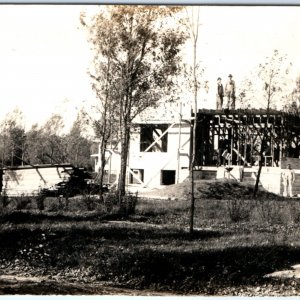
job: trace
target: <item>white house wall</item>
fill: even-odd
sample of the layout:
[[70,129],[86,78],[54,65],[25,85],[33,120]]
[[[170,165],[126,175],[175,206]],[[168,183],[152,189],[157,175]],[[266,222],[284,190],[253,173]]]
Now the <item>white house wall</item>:
[[[176,176],[175,174],[176,182],[182,182],[188,176],[190,143],[190,126],[184,123],[180,126],[178,123],[168,130],[167,152],[140,152],[140,130],[138,129],[133,133],[130,146],[129,165],[130,169],[144,169],[144,186],[149,187],[156,187],[161,185],[161,170],[172,170],[176,171]],[[178,149],[180,149],[180,157],[178,161]],[[179,135],[181,142],[179,146]],[[178,168],[179,170],[179,178],[178,175]]]
[[[106,164],[104,169],[108,171],[109,170],[111,170],[111,172],[117,173],[120,168],[120,155],[118,151],[107,150],[105,154],[106,160]],[[100,154],[101,152],[99,148],[97,156],[96,154],[92,156],[96,158],[95,163],[95,172],[99,172],[99,170],[101,166]]]

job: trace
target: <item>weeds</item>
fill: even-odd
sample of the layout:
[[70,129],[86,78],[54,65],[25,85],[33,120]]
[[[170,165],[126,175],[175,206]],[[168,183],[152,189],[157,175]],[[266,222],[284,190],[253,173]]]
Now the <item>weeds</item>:
[[92,211],[95,210],[96,206],[96,200],[95,196],[93,196],[89,194],[86,193],[82,195],[82,200],[86,206],[86,208],[88,211]]
[[49,256],[50,256],[47,252],[47,242],[46,240],[47,238],[45,233],[43,233],[37,239],[40,241],[37,243],[30,242],[23,246],[18,252],[18,257],[21,259],[32,261],[46,261]]
[[300,203],[296,201],[291,201],[290,204],[289,209],[290,209],[289,213],[290,212],[291,219],[294,223],[299,224],[300,222]]
[[[57,197],[47,197],[42,193],[36,197],[29,197],[24,195],[21,197],[8,199],[4,194],[1,198],[3,207],[5,207],[7,212],[16,210],[33,209],[37,208],[41,212],[52,212],[69,213],[76,216],[85,212],[95,212],[108,218],[112,218],[127,217],[131,215],[131,220],[142,220],[148,223],[161,224],[167,224],[179,226],[187,226],[189,213],[189,201],[182,199],[171,200],[169,199],[158,199],[160,200],[138,198],[138,194],[125,194],[120,205],[116,193],[105,193],[102,200],[96,195],[85,194],[81,196],[67,198],[62,195]],[[227,180],[208,182],[198,192],[203,196],[196,199],[195,210],[195,226],[200,226],[224,223],[252,222],[258,224],[285,224],[291,221],[295,223],[300,223],[300,204],[296,201],[277,201],[281,197],[274,198],[272,194],[262,192],[257,200],[252,200],[248,199],[252,194],[251,186]],[[204,194],[208,198],[203,198]]]
[[128,216],[135,213],[135,210],[137,202],[138,194],[127,193],[127,194],[123,196],[121,201],[119,211],[122,215],[127,216]]
[[255,205],[258,215],[259,219],[259,223],[279,224],[283,224],[285,220],[283,219],[282,212],[279,202],[272,201],[268,200],[257,200],[256,202],[255,200]]
[[141,214],[139,215],[154,216],[164,215],[170,213],[174,213],[176,214],[185,212],[188,208],[188,201],[184,200],[155,200],[139,199],[137,203],[136,209],[136,213]]
[[118,198],[116,193],[111,192],[103,195],[103,203],[106,210],[106,212],[111,213],[113,210],[114,206],[117,206],[118,204]]
[[233,200],[231,200],[227,201],[227,208],[229,215],[230,219],[232,222],[249,221],[250,219],[252,208],[251,202],[243,200],[239,200],[235,199]]
[[7,196],[5,192],[1,195],[0,196],[0,200],[2,208],[4,209],[8,206],[9,202],[8,196]]
[[15,205],[16,210],[21,210],[26,209],[29,205],[30,203],[31,205],[31,197],[25,196],[26,195],[22,195],[18,197],[14,197]]
[[41,211],[45,209],[45,207],[44,202],[46,197],[44,193],[42,192],[40,192],[36,197],[35,199],[36,201],[37,208]]

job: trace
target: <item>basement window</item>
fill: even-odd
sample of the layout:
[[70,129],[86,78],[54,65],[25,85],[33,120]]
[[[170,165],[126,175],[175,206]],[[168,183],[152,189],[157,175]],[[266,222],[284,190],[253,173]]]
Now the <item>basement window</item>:
[[141,182],[144,182],[144,170],[142,169],[130,169],[131,172],[128,174],[130,174],[129,179],[129,183],[132,184],[141,184]]
[[175,179],[176,171],[174,170],[162,170],[161,173],[161,184],[164,185],[168,185],[175,184]]
[[[141,125],[140,130],[140,152],[145,152],[147,149],[147,152],[167,152],[168,134],[168,133],[163,134],[168,128],[168,124],[150,124],[148,125]],[[164,134],[163,136],[161,135]]]

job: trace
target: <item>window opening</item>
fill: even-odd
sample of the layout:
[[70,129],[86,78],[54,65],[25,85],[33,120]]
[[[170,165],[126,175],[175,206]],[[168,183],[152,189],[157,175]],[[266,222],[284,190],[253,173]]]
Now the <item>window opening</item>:
[[141,125],[140,142],[140,152],[144,152],[155,140],[157,140],[155,144],[147,151],[149,152],[167,152],[168,133],[166,133],[163,137],[159,138],[168,128],[168,124],[151,124],[149,125]]

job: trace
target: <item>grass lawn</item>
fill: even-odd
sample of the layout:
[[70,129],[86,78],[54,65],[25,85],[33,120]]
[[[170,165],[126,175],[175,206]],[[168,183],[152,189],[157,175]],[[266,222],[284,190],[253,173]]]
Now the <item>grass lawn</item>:
[[[300,295],[300,283],[295,279],[276,279],[263,276],[278,270],[289,269],[300,262],[300,201],[263,194],[263,197],[253,200],[246,196],[248,192],[246,187],[229,183],[215,183],[201,188],[202,192],[196,200],[195,221],[195,231],[192,237],[188,232],[189,224],[189,201],[185,199],[171,200],[153,200],[139,199],[136,204],[135,213],[124,219],[112,208],[105,212],[96,205],[92,210],[83,209],[83,203],[77,211],[79,200],[70,200],[68,210],[61,208],[56,211],[48,205],[43,212],[33,209],[8,209],[0,215],[0,293],[5,294],[27,293],[36,294],[97,294],[114,293],[108,287],[118,288],[115,293],[127,294],[127,289],[131,289],[133,294],[153,294],[158,293],[208,295]],[[19,284],[10,284],[5,276],[9,275],[43,279],[42,283]],[[213,194],[220,196],[230,185],[237,193],[224,194],[223,199],[214,199]],[[244,195],[239,197],[231,195]]]

